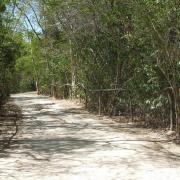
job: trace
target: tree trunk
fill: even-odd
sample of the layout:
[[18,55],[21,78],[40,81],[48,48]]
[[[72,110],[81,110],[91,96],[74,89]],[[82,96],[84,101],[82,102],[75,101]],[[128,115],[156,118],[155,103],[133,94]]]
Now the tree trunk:
[[176,120],[176,129],[177,137],[180,138],[180,125],[179,110],[180,106],[179,105],[179,93],[177,88],[174,94],[175,94],[175,108],[176,112],[175,110]]
[[37,78],[36,83],[36,89],[37,95],[40,95],[40,91],[39,80]]
[[51,90],[51,96],[54,98],[56,98],[56,87],[55,82],[53,77],[52,81]]
[[71,65],[71,87],[72,85],[71,90],[71,97],[72,99],[75,98],[76,88],[76,70],[75,63],[72,50],[72,42],[73,41],[69,40],[70,50],[69,48],[70,53]]
[[170,131],[173,131],[174,130],[174,126],[176,121],[175,110],[175,102],[174,97],[172,91],[173,90],[169,90],[168,95],[169,102],[170,114]]
[[[177,88],[173,88],[172,86],[172,90],[171,93],[172,91],[171,101],[172,105],[171,106],[173,107],[172,112],[174,113],[173,116],[174,116],[172,120],[173,120],[172,124],[174,125],[175,123],[176,127],[175,125],[176,129],[176,133],[178,138],[180,137],[180,126],[179,128],[180,124],[179,111],[180,106],[179,105],[179,93]],[[172,130],[171,128],[170,130]]]

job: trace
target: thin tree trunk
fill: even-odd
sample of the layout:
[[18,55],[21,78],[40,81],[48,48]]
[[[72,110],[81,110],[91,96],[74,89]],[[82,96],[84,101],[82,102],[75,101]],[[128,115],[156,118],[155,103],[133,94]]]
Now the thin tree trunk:
[[170,131],[173,131],[174,130],[175,118],[175,111],[174,100],[171,90],[170,90],[168,94],[169,103],[170,111]]
[[180,108],[179,103],[179,95],[178,91],[175,91],[174,95],[175,97],[175,108],[176,112],[175,110],[176,122],[176,130],[177,136],[179,139],[180,135],[180,125],[179,110],[179,106]]
[[131,121],[134,122],[134,117],[133,106],[131,96],[130,98],[130,107],[131,117]]
[[72,50],[72,42],[73,41],[69,40],[70,49],[70,53],[71,65],[71,86],[72,84],[71,91],[71,97],[72,99],[75,98],[76,86],[76,70],[75,63]]
[[36,89],[37,95],[40,95],[40,91],[39,80],[37,78],[36,83]]

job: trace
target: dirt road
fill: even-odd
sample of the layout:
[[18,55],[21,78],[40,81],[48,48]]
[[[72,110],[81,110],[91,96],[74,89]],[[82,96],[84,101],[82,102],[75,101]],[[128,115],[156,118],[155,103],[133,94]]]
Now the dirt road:
[[[19,127],[20,131],[12,143],[11,148],[6,150],[0,154],[0,180],[142,180],[146,179],[153,180],[180,180],[180,155],[176,152],[179,147],[170,143],[160,142],[163,137],[153,137],[144,133],[144,129],[130,128],[124,125],[120,125],[111,121],[92,115],[82,110],[77,106],[64,100],[60,101],[54,101],[47,97],[43,96],[38,96],[33,93],[24,93],[11,96],[15,102],[22,107],[24,117],[22,123]],[[174,153],[172,148],[176,148]]]

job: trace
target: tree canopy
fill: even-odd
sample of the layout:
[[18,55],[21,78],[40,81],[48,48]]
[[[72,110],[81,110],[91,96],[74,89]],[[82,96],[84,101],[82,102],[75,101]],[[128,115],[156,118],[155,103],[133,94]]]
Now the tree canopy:
[[[0,4],[0,74],[0,94],[1,99],[5,99],[9,93],[9,89],[15,92],[20,91],[24,91],[37,89],[38,93],[50,95],[56,98],[81,98],[89,110],[110,115],[126,114],[131,116],[133,121],[136,117],[143,119],[146,125],[150,125],[156,127],[168,127],[180,134],[179,100],[180,90],[180,58],[179,60],[180,46],[180,0],[175,0],[171,1],[157,0],[103,0],[99,1],[95,0],[50,0],[46,1],[42,0],[28,0],[26,1],[19,0],[15,1],[2,1]],[[10,26],[15,23],[15,30]],[[16,84],[11,83],[12,79]]]

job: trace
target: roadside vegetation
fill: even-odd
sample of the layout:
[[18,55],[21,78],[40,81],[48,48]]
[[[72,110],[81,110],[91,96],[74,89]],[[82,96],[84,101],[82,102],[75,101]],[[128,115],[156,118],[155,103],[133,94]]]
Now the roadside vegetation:
[[141,120],[145,125],[156,128],[160,127],[175,131],[178,137],[180,133],[180,25],[180,0],[174,0],[169,1],[155,0],[66,0],[25,0],[2,0],[0,6],[0,106],[4,103],[10,93],[37,90],[37,94],[45,94],[53,97],[62,99],[67,98],[80,98],[84,103],[88,110],[112,116],[117,115],[127,115],[131,116],[132,121]]

